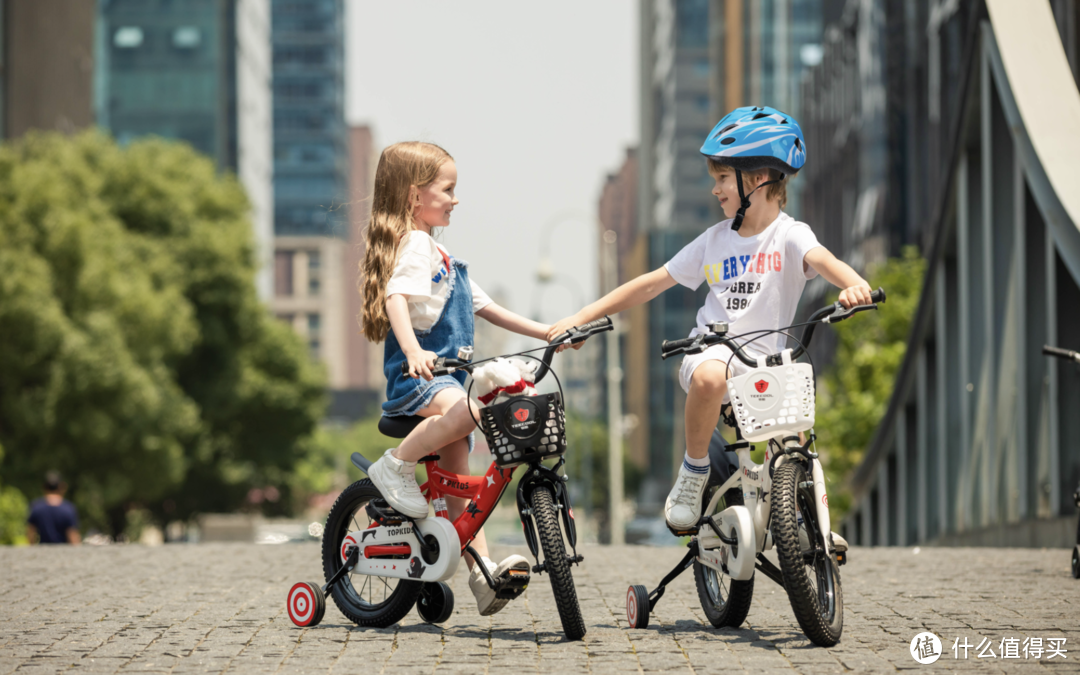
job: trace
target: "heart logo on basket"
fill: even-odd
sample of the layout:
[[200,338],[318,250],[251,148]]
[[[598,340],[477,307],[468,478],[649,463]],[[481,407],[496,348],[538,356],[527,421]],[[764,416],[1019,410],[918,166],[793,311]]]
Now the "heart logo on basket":
[[529,416],[529,412],[527,408],[522,408],[517,410],[513,413],[515,418],[519,421],[523,422],[527,420]]
[[763,380],[759,380],[759,381],[753,384],[759,393],[764,393],[767,389],[769,385],[768,381]]

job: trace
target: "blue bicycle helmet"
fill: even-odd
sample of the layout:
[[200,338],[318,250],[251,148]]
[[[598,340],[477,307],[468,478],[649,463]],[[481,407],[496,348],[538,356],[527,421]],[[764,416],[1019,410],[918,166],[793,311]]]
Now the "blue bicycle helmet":
[[[768,168],[776,170],[785,176],[793,174],[805,165],[806,153],[805,144],[799,124],[789,115],[773,108],[764,106],[738,108],[722,118],[707,137],[700,151],[706,157],[732,167],[736,172],[736,180],[741,202],[732,227],[736,231],[740,228],[746,209],[750,206],[749,195],[743,195],[741,172]],[[778,181],[772,180],[761,183],[758,188]]]

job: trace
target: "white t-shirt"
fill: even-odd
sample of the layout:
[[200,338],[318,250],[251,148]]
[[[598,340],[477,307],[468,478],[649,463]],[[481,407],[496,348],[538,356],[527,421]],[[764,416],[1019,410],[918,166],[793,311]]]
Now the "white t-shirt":
[[[820,245],[810,227],[782,212],[762,233],[744,238],[731,229],[732,220],[723,221],[711,227],[672,258],[665,267],[675,281],[691,289],[697,289],[704,280],[709,282],[710,292],[704,305],[697,314],[697,324],[690,336],[708,333],[707,324],[714,321],[729,322],[729,333],[735,335],[757,330],[782,328],[791,324],[806,281],[815,277],[817,273],[803,262],[806,253]],[[780,334],[771,334],[749,344],[754,350],[767,354],[777,353],[785,345],[786,337]]]
[[[386,289],[386,297],[396,294],[408,295],[409,316],[414,330],[428,330],[440,317],[450,292],[447,267],[443,254],[447,252],[427,234],[415,229],[401,243],[395,268]],[[470,279],[473,312],[476,313],[493,301]]]

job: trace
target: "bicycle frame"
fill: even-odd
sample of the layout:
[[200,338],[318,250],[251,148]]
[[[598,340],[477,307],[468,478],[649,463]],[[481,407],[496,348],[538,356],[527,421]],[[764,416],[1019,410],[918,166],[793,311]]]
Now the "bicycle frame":
[[464,498],[470,500],[465,510],[453,522],[461,543],[462,553],[471,542],[482,527],[501,498],[512,477],[514,468],[502,469],[493,461],[484,476],[461,475],[452,473],[443,469],[433,462],[425,463],[428,478],[420,487],[422,493],[426,495],[435,508],[435,516],[450,519],[445,497],[450,496]]
[[[484,476],[460,475],[444,470],[433,461],[424,462],[427,473],[427,481],[420,486],[421,491],[435,507],[435,516],[449,520],[449,512],[445,497],[450,496],[468,499],[470,503],[458,518],[452,521],[461,545],[461,554],[469,546],[501,498],[513,474],[513,469],[500,469],[494,461]],[[411,550],[408,544],[371,545],[364,549],[365,557],[409,555]],[[377,527],[378,523],[372,522],[369,528]]]

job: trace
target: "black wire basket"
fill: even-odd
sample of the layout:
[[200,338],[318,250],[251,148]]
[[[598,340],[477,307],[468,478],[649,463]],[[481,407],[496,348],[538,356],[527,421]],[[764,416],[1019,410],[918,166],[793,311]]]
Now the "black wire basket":
[[564,454],[566,450],[565,415],[562,397],[558,392],[533,396],[519,396],[480,409],[480,423],[496,465],[505,468]]

